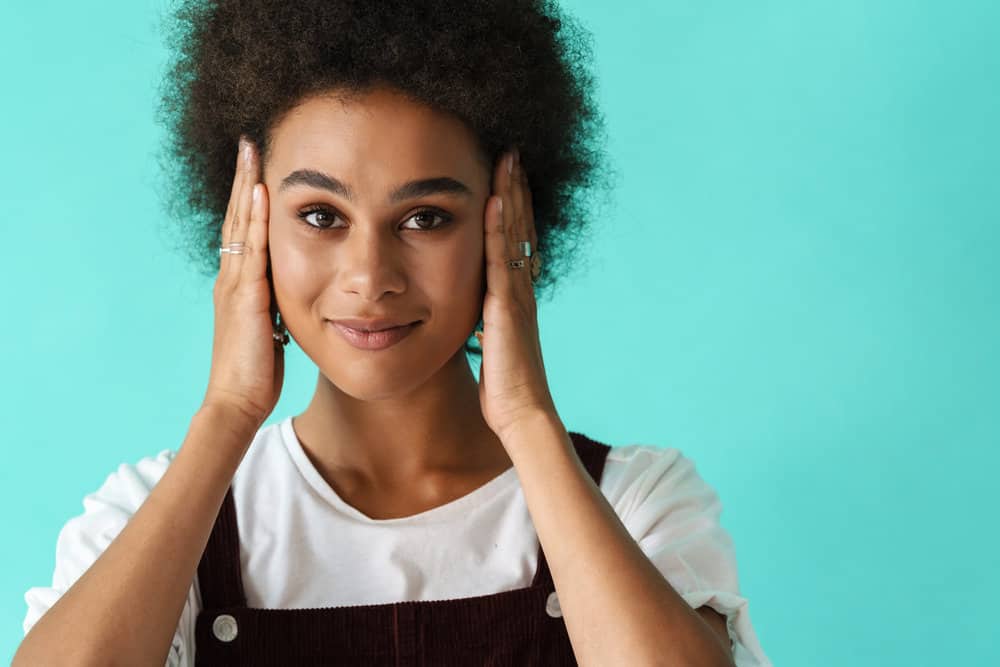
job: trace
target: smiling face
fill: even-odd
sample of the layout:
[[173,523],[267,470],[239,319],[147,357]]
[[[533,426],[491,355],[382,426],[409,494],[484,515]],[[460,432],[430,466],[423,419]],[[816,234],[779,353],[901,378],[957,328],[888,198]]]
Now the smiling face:
[[[263,175],[270,203],[268,239],[275,295],[282,317],[295,340],[333,385],[358,399],[369,400],[406,394],[423,384],[449,362],[466,364],[463,346],[477,322],[483,302],[484,258],[483,220],[492,169],[471,131],[459,120],[412,101],[388,88],[342,99],[328,95],[310,97],[286,115],[272,129]],[[389,348],[375,351],[356,349],[331,324],[332,319],[387,317],[405,322],[423,320],[407,337]]]

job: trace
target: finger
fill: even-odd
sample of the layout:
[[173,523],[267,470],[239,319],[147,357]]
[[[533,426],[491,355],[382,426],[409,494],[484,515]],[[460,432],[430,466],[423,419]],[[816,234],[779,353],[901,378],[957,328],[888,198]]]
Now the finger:
[[511,289],[509,271],[505,263],[508,251],[505,224],[505,214],[509,215],[506,199],[508,189],[506,185],[508,176],[507,169],[508,152],[503,152],[494,167],[493,194],[487,201],[485,227],[485,248],[487,271],[487,292],[496,295],[504,294]]
[[[232,219],[234,215],[242,181],[241,173],[243,162],[243,142],[241,136],[236,153],[236,160],[232,185],[231,192],[223,222],[220,239],[222,248],[228,244],[231,235]],[[228,267],[229,253],[220,253],[220,265],[219,270],[221,274]]]
[[520,189],[521,213],[527,235],[526,239],[531,241],[533,254],[537,246],[537,234],[533,212],[531,190],[526,171],[519,160],[518,172],[520,182],[519,191]]
[[252,171],[252,160],[253,146],[248,140],[244,145],[242,153],[239,177],[239,189],[234,204],[235,208],[230,231],[230,242],[245,242],[247,228],[249,220],[251,190],[254,182]]
[[511,258],[522,258],[523,254],[520,245],[520,241],[529,240],[526,233],[523,217],[523,208],[521,180],[521,171],[519,150],[515,147],[513,166],[510,183],[513,224],[511,236],[515,244],[515,251]]
[[522,231],[521,240],[529,240],[531,247],[531,256],[526,258],[526,268],[528,272],[531,298],[535,299],[533,286],[540,273],[536,276],[532,267],[539,264],[540,260],[538,256],[538,237],[533,210],[531,190],[526,171],[518,159],[518,165],[516,169],[518,177],[518,199],[521,204],[521,226]]
[[266,279],[267,259],[268,219],[269,209],[266,187],[263,183],[257,183],[251,187],[251,207],[246,242],[248,247],[245,251],[242,262],[241,279]]
[[525,260],[525,267],[518,268],[505,267],[510,277],[511,286],[516,288],[519,294],[523,294],[526,287],[530,285],[530,278],[524,277],[528,269],[527,260],[524,256],[519,241],[528,239],[523,235],[522,223],[519,219],[520,207],[518,200],[519,190],[518,177],[518,151],[515,146],[511,151],[510,162],[505,178],[506,193],[504,199],[504,226],[506,241],[506,255],[505,260]]
[[533,298],[533,289],[531,289],[530,266],[530,256],[526,255],[521,245],[521,241],[527,241],[531,243],[532,253],[535,245],[529,229],[532,224],[526,216],[524,171],[520,161],[520,151],[516,147],[512,177],[512,195],[514,214],[514,228],[512,233],[515,249],[511,257],[523,260],[526,264],[520,269],[513,270],[525,274],[521,281],[530,297]]
[[[247,141],[244,147],[240,189],[236,202],[236,211],[233,217],[230,233],[230,242],[240,242],[246,244],[249,226],[252,190],[257,181],[257,176],[255,148],[252,142]],[[242,271],[242,266],[249,250],[244,248],[242,254],[230,253],[230,272],[232,281],[237,280]]]

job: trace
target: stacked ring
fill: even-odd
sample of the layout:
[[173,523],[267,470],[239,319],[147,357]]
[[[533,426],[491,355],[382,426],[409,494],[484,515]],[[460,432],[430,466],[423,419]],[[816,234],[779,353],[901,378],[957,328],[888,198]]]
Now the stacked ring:
[[231,242],[219,248],[219,256],[224,253],[237,254],[243,254],[247,247],[244,242]]

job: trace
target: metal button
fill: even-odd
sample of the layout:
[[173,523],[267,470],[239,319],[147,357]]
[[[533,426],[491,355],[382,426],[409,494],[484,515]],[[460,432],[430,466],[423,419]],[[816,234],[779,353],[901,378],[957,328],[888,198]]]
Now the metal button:
[[215,618],[212,628],[214,636],[223,642],[230,642],[237,636],[238,630],[238,626],[236,620],[232,615],[226,614],[221,614]]
[[556,592],[552,592],[548,597],[546,605],[546,612],[550,617],[557,618],[562,616],[562,612]]

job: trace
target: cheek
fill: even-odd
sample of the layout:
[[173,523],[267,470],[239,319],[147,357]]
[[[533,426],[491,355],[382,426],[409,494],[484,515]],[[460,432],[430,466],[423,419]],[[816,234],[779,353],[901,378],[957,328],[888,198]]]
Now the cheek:
[[483,293],[482,285],[485,272],[484,257],[481,234],[477,242],[475,234],[469,234],[457,242],[440,247],[441,252],[433,252],[421,257],[419,266],[413,266],[411,276],[421,281],[417,291],[426,294],[430,300],[431,307],[442,320],[461,320],[463,327],[466,320],[477,315],[482,305]]
[[318,278],[314,269],[315,262],[309,257],[305,247],[294,239],[289,237],[287,232],[271,226],[268,236],[268,249],[270,260],[273,287],[278,296],[284,295],[291,300],[300,300],[306,296],[303,290],[308,291]]
[[452,274],[454,282],[452,287],[456,296],[460,295],[479,294],[482,280],[485,275],[485,257],[482,230],[470,231],[449,259],[449,263],[453,268]]

